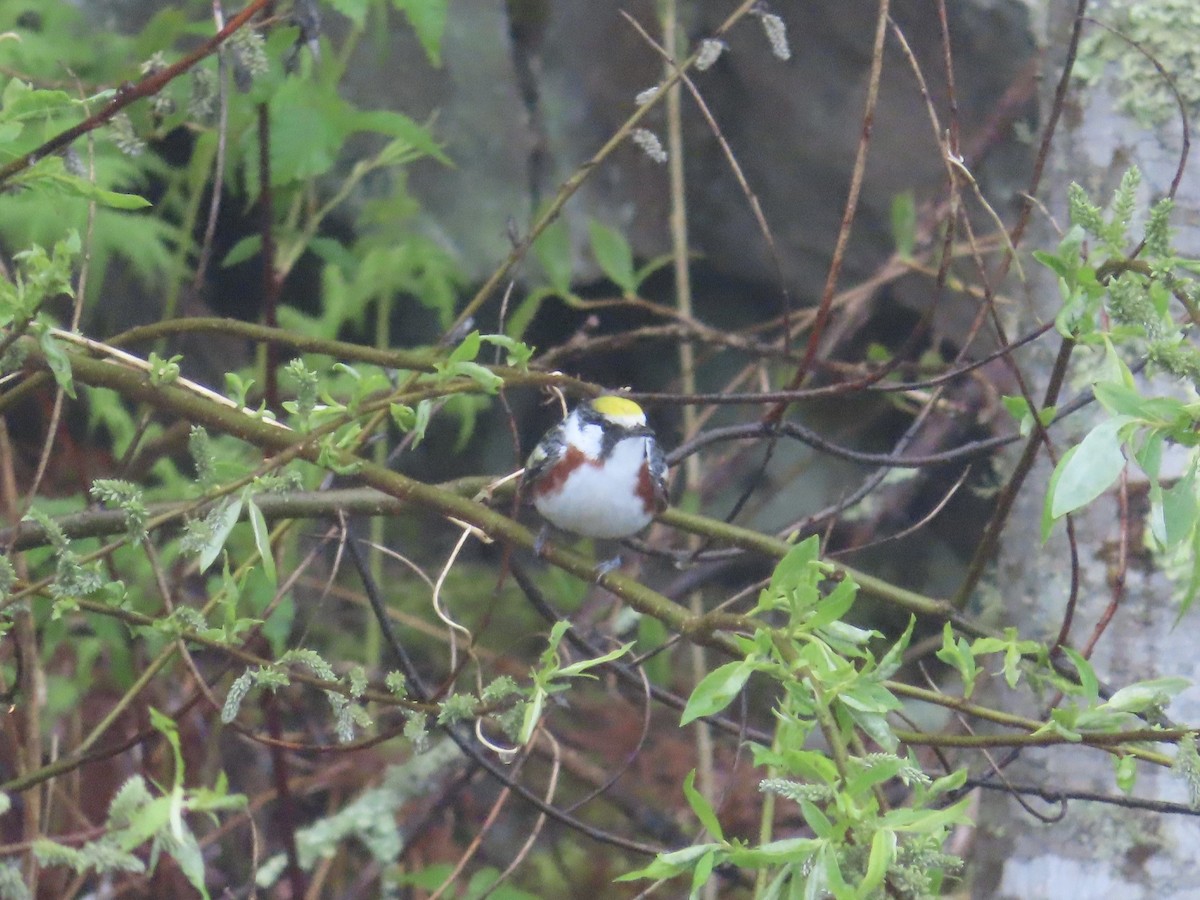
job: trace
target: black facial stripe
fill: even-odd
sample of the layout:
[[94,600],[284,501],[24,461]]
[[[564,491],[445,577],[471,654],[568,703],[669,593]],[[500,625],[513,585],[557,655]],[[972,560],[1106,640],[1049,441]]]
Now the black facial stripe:
[[590,403],[583,402],[576,409],[582,426],[599,426],[602,431],[601,444],[599,458],[604,461],[609,457],[617,443],[626,437],[635,436],[647,436],[653,438],[653,431],[646,425],[627,427],[619,425],[595,410]]
[[603,416],[599,413],[588,403],[582,403],[576,409],[581,421],[586,424],[601,424],[603,421]]
[[600,459],[607,459],[611,454],[617,443],[627,438],[636,437],[654,438],[653,431],[647,426],[643,425],[627,428],[610,423],[602,432]]

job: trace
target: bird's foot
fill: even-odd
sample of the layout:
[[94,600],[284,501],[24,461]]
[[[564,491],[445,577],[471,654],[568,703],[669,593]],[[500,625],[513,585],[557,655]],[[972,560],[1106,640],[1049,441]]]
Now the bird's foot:
[[546,547],[549,537],[549,528],[543,524],[536,537],[533,546],[533,552],[536,558],[543,558]]
[[622,557],[618,554],[609,559],[599,562],[593,570],[594,579],[597,583],[603,576],[620,568],[622,564]]

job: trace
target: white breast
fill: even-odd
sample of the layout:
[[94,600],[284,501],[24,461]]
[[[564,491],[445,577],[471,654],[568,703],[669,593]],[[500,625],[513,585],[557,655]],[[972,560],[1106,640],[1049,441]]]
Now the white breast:
[[646,456],[646,437],[631,437],[619,442],[601,468],[587,463],[574,471],[558,491],[536,496],[534,504],[539,513],[554,526],[585,537],[609,539],[630,536],[647,526],[652,519],[637,491],[639,470]]

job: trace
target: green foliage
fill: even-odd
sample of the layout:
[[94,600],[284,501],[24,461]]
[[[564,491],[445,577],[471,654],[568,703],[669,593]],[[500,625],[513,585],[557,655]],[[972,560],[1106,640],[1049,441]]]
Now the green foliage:
[[[1019,423],[1019,434],[1024,437],[1032,433],[1035,418],[1034,411],[1026,399],[1020,396],[1002,396],[1001,401],[1009,415]],[[1056,412],[1056,407],[1050,406],[1037,411],[1037,420],[1043,426],[1047,426],[1052,422]]]
[[628,297],[636,294],[638,283],[631,249],[623,234],[593,219],[588,225],[592,251],[596,262],[605,275]]
[[32,896],[21,872],[18,866],[8,861],[0,863],[0,900],[29,900]]
[[[940,850],[950,827],[967,820],[965,799],[943,806],[944,794],[962,784],[966,770],[934,782],[924,776],[914,761],[890,753],[861,754],[864,738],[889,749],[898,745],[886,715],[901,706],[884,681],[898,668],[913,625],[878,659],[869,646],[878,633],[855,628],[844,621],[858,588],[849,578],[825,588],[831,568],[820,560],[815,536],[794,547],[776,568],[753,613],[782,617],[778,628],[759,627],[752,637],[739,638],[745,658],[715,669],[694,688],[683,715],[684,723],[721,711],[737,696],[753,672],[773,682],[776,699],[774,746],[753,746],[754,764],[770,769],[760,788],[795,804],[814,837],[792,837],[753,843],[726,837],[709,801],[695,789],[691,774],[684,782],[684,797],[711,840],[660,856],[651,864],[620,879],[671,878],[690,873],[693,895],[725,864],[761,872],[768,897],[799,896],[870,897],[880,895],[885,879],[902,896],[923,897],[936,893],[945,874],[960,863]],[[881,784],[898,777],[912,788],[911,806],[889,810],[878,798]],[[817,729],[833,749],[829,754],[810,748],[809,738]]]
[[445,360],[434,364],[435,374],[433,381],[437,384],[443,384],[457,378],[467,379],[486,393],[496,394],[503,385],[503,380],[489,368],[476,361],[484,343],[490,343],[504,350],[507,355],[507,365],[525,369],[533,351],[524,344],[503,335],[482,335],[477,331],[473,331],[464,338]]
[[544,229],[532,246],[533,251],[549,283],[550,289],[563,297],[571,297],[574,269],[571,253],[570,233],[565,219],[559,218]]
[[183,359],[182,355],[175,355],[165,360],[151,350],[147,361],[150,367],[149,376],[152,383],[156,385],[165,385],[174,383],[180,375],[180,368],[179,363]]
[[[0,5],[7,40],[0,41],[0,67],[10,76],[3,82],[0,118],[0,162],[7,162],[32,150],[59,131],[76,124],[113,97],[113,87],[84,87],[84,85],[117,85],[138,76],[136,40],[118,34],[115,29],[92,29],[79,8],[70,4],[39,5],[33,17],[28,3],[5,0]],[[134,192],[144,185],[149,172],[161,169],[147,154],[135,161],[123,154],[115,128],[98,131],[85,156],[73,147],[65,156],[50,155],[19,174],[6,186],[20,188],[0,205],[0,234],[9,246],[53,243],[69,228],[84,231],[91,202],[106,208],[97,217],[89,248],[93,276],[89,296],[96,297],[111,260],[120,257],[141,274],[161,278],[171,257],[166,248],[169,230],[140,228],[153,220],[136,213],[149,204]],[[179,36],[182,20],[176,14],[174,27],[163,27],[170,17],[160,16],[151,24],[168,44]],[[80,80],[69,90],[38,87],[43,83],[60,81],[67,70]],[[136,224],[145,239],[139,242],[130,231]],[[129,127],[143,128],[145,118]]]
[[1180,739],[1174,764],[1174,771],[1182,776],[1187,786],[1190,803],[1193,808],[1200,808],[1200,753],[1197,749],[1197,739],[1193,733]]
[[[558,218],[547,226],[532,245],[532,250],[549,284],[534,289],[519,303],[506,324],[506,332],[513,337],[522,336],[544,302],[551,298],[558,298],[570,306],[582,307],[585,303],[573,290],[575,271],[571,238],[566,221]],[[670,256],[656,257],[638,268],[635,264],[632,248],[621,232],[595,220],[589,220],[588,231],[591,255],[604,276],[615,285],[626,299],[637,297],[640,287],[651,274],[670,263]]]
[[891,206],[891,227],[897,255],[906,259],[911,257],[915,246],[917,221],[915,198],[912,192],[905,192],[894,196]]
[[[1191,0],[1115,0],[1105,8],[1105,22],[1115,30],[1094,28],[1083,43],[1075,70],[1076,77],[1095,85],[1110,66],[1120,107],[1143,125],[1156,126],[1179,117],[1179,109],[1175,91],[1181,96],[1185,111],[1193,119],[1200,110],[1200,76],[1192,62],[1195,44],[1194,37],[1200,25],[1200,14]],[[1169,79],[1159,67],[1170,73]]]
[[[405,763],[387,767],[379,786],[366,791],[334,813],[296,831],[296,844],[301,868],[307,870],[334,853],[340,843],[352,839],[362,844],[373,860],[385,869],[394,866],[405,846],[405,836],[397,824],[396,813],[405,804],[424,795],[437,785],[439,777],[447,767],[458,762],[462,756],[452,741],[443,738],[426,752],[413,757]],[[286,860],[280,855],[266,861],[258,872],[258,886],[265,888],[275,884],[282,872]]]
[[6,350],[0,361],[0,369],[5,371],[16,366],[18,362],[11,352],[14,340],[27,331],[36,337],[57,383],[66,395],[74,399],[75,393],[70,364],[51,320],[43,311],[43,306],[50,300],[60,295],[73,296],[72,277],[73,265],[81,250],[78,233],[72,232],[64,239],[56,242],[51,254],[36,244],[14,256],[17,267],[12,279],[0,279],[0,327],[8,326],[9,332],[0,345]]
[[[68,126],[85,115],[91,105],[109,99],[103,95],[76,100],[61,90],[40,90],[17,78],[12,78],[5,85],[0,97],[0,158],[6,161],[33,150],[55,132]],[[77,173],[69,171],[62,157],[53,156],[40,160],[14,178],[13,184],[25,188],[35,188],[43,192],[84,198],[115,209],[134,210],[149,207],[149,202],[139,196],[107,190]]]
[[334,729],[340,741],[347,743],[353,740],[355,730],[371,728],[372,720],[358,700],[367,688],[366,676],[361,667],[354,667],[346,677],[340,678],[326,660],[316,651],[306,648],[294,648],[282,654],[272,666],[249,668],[230,684],[221,713],[221,720],[226,723],[234,721],[251,689],[264,688],[274,691],[291,683],[287,673],[287,666],[299,665],[309,669],[316,678],[332,682],[339,682],[347,688],[346,693],[330,690],[324,692],[334,716]]
[[218,557],[241,515],[243,498],[239,497],[227,498],[212,506],[209,511],[203,518],[189,520],[181,546],[184,552],[196,554],[199,558],[199,565],[202,572],[208,569]]
[[620,232],[607,226],[596,220],[588,222],[592,255],[605,276],[617,286],[625,297],[636,297],[642,283],[655,271],[669,262],[669,257],[658,258],[640,268],[635,268],[632,250],[628,242]]
[[28,517],[45,528],[55,552],[55,575],[48,589],[53,601],[53,617],[57,618],[78,609],[78,599],[98,597],[110,603],[119,603],[124,597],[124,587],[118,582],[106,581],[101,563],[95,560],[87,562],[75,551],[57,523],[46,513],[35,507],[29,511]]
[[[1198,264],[1178,256],[1170,244],[1169,201],[1158,202],[1146,212],[1141,255],[1135,260],[1123,255],[1136,244],[1129,231],[1137,216],[1138,171],[1130,169],[1115,192],[1107,214],[1076,185],[1069,191],[1073,226],[1054,254],[1034,254],[1058,275],[1064,302],[1056,323],[1062,333],[1085,346],[1103,350],[1103,364],[1093,382],[1096,399],[1108,415],[1061,457],[1051,478],[1043,516],[1043,534],[1047,536],[1056,520],[1096,500],[1109,490],[1132,460],[1149,478],[1152,503],[1151,532],[1158,549],[1166,555],[1187,555],[1192,562],[1181,575],[1181,609],[1188,609],[1200,586],[1200,498],[1196,493],[1195,472],[1200,462],[1196,432],[1200,411],[1196,391],[1200,384],[1200,352],[1172,317],[1175,302],[1194,313],[1197,285],[1189,274]],[[1164,378],[1171,393],[1150,393],[1155,383],[1135,378],[1126,358],[1133,354],[1143,355]],[[1161,474],[1165,448],[1183,456],[1183,477],[1173,485],[1164,485]],[[1085,237],[1097,240],[1097,248],[1084,254]]]
[[[66,156],[48,155],[17,175],[8,185],[23,189],[0,206],[0,234],[9,245],[47,244],[61,235],[65,225],[83,231],[93,202],[103,207],[90,233],[89,301],[99,298],[114,260],[121,260],[146,288],[165,292],[170,311],[189,255],[216,151],[216,68],[211,58],[195,67],[191,80],[177,79],[156,96],[122,111],[93,136],[85,160],[73,148]],[[272,135],[270,148],[271,180],[277,192],[279,267],[286,275],[300,254],[321,242],[319,227],[368,175],[398,171],[422,155],[448,161],[428,129],[396,111],[360,109],[339,94],[346,59],[328,48],[319,67],[293,50],[298,30],[279,26],[266,32],[243,27],[226,44],[240,90],[228,92],[227,141],[228,189],[245,188],[248,203],[259,194],[257,110],[260,102],[268,105]],[[81,121],[115,96],[113,87],[174,63],[184,43],[194,46],[196,34],[211,34],[211,24],[191,22],[183,8],[164,9],[153,17],[140,35],[123,36],[110,29],[98,29],[69,3],[29,16],[28,3],[0,0],[0,18],[11,29],[0,44],[0,66],[19,75],[0,83],[0,163],[23,155],[60,131]],[[368,6],[381,18],[389,4],[404,12],[431,58],[437,60],[447,12],[447,0],[410,0],[402,2],[335,3],[363,30]],[[288,209],[292,196],[313,192],[313,179],[330,174],[340,161],[348,138],[373,134],[386,142],[372,158],[356,163],[349,179],[327,203],[305,203],[305,218]],[[395,242],[396,215],[388,215],[389,248],[407,249],[412,293],[424,302],[445,304],[446,292],[435,284],[451,272],[449,265],[431,263],[439,250],[425,239]],[[168,166],[144,147],[184,126],[198,136],[190,159],[180,167]],[[40,81],[61,79],[64,69],[86,84],[108,84],[90,93],[36,87]],[[138,214],[148,203],[135,193],[154,180],[163,193],[155,216]],[[257,235],[235,249],[232,258],[248,259],[260,249]],[[412,206],[397,179],[395,198]]]
[[[11,592],[17,580],[17,575],[10,559],[6,556],[0,556],[0,601],[6,600]],[[1,628],[0,633],[4,633]]]
[[441,42],[447,19],[449,0],[391,0],[392,4],[403,13],[413,28],[428,57],[433,64],[441,66]]
[[112,799],[103,836],[76,848],[42,838],[35,842],[34,853],[43,866],[66,866],[77,872],[143,872],[147,868],[135,851],[149,843],[150,871],[162,853],[172,857],[195,890],[207,899],[201,847],[185,816],[197,813],[213,814],[244,807],[245,797],[228,794],[223,774],[214,788],[185,788],[182,749],[178,731],[172,720],[155,710],[151,710],[151,722],[172,748],[175,770],[171,788],[155,795],[140,775],[131,777]]
[[[41,708],[50,733],[96,696],[92,682],[129,688],[113,713],[148,715],[175,767],[168,786],[131,778],[114,797],[100,837],[81,846],[39,841],[37,859],[86,873],[145,872],[166,852],[202,894],[206,869],[191,820],[238,807],[219,776],[214,789],[184,788],[182,737],[172,722],[145,707],[146,680],[175,676],[187,652],[203,677],[236,666],[219,719],[254,728],[256,690],[316,697],[316,707],[288,706],[319,744],[402,727],[404,737],[371,752],[411,756],[368,772],[353,798],[294,835],[305,870],[336,852],[378,867],[382,892],[441,885],[447,869],[400,872],[406,839],[396,812],[461,769],[461,753],[434,728],[476,729],[482,751],[508,759],[560,716],[572,693],[634,647],[630,642],[581,660],[567,655],[567,622],[556,622],[541,653],[493,666],[494,605],[479,584],[502,594],[504,563],[522,542],[515,529],[502,553],[455,557],[481,627],[451,651],[434,700],[414,704],[404,675],[381,671],[382,648],[353,605],[330,617],[322,604],[358,594],[342,580],[346,544],[314,545],[327,527],[267,526],[265,493],[328,485],[332,475],[373,474],[397,428],[414,449],[430,434],[443,441],[430,452],[386,460],[407,473],[463,448],[502,389],[524,385],[534,352],[520,337],[549,297],[577,309],[575,249],[588,256],[623,299],[634,299],[665,258],[640,263],[621,232],[592,220],[576,248],[563,218],[544,229],[531,249],[544,278],[490,334],[465,327],[424,351],[386,356],[387,347],[432,341],[414,328],[454,324],[466,280],[454,255],[414,225],[415,202],[405,187],[413,162],[450,164],[435,127],[394,111],[361,109],[343,89],[356,42],[403,16],[436,66],[448,12],[447,0],[333,0],[344,38],[320,37],[321,60],[296,46],[299,30],[278,20],[238,32],[224,54],[232,74],[222,118],[216,59],[207,59],[156,97],[134,104],[66,153],[47,155],[13,179],[0,211],[0,240],[24,251],[0,287],[4,371],[22,377],[20,353],[50,371],[110,444],[91,497],[123,513],[125,532],[71,541],[50,514],[84,505],[36,501],[31,516],[47,527],[51,546],[27,552],[18,568],[0,556],[0,591],[32,613],[47,686]],[[959,862],[941,850],[950,827],[964,820],[963,770],[932,780],[901,745],[921,742],[895,726],[903,692],[894,682],[914,625],[888,646],[879,632],[849,623],[858,586],[822,561],[814,538],[790,548],[751,610],[723,615],[706,634],[731,653],[696,683],[681,713],[681,727],[725,713],[746,691],[772,705],[774,734],[750,749],[762,776],[763,818],[757,839],[737,836],[690,774],[679,793],[706,836],[626,877],[685,877],[695,893],[728,866],[758,874],[761,896],[923,897],[938,893]],[[1173,249],[1169,201],[1142,208],[1140,178],[1131,170],[1104,209],[1075,187],[1069,195],[1073,224],[1057,251],[1039,256],[1058,276],[1064,302],[1058,330],[1098,356],[1095,397],[1110,416],[1063,457],[1046,500],[1046,525],[1103,495],[1131,459],[1152,478],[1152,537],[1186,566],[1192,595],[1200,584],[1196,458],[1173,480],[1162,475],[1166,454],[1196,451],[1200,362],[1173,309],[1197,303],[1196,263]],[[307,340],[278,385],[262,365],[197,376],[162,334],[142,348],[136,388],[79,388],[94,365],[47,314],[48,300],[73,294],[85,258],[90,297],[120,298],[109,275],[123,268],[161,297],[168,318],[191,289],[219,147],[224,153],[226,208],[263,209],[270,190],[271,227],[237,242],[216,265],[271,264],[286,291],[306,254],[319,272],[317,311],[277,310],[281,327]],[[79,40],[83,20],[71,4],[52,5],[42,13],[46,28],[0,44],[0,163],[15,159],[113,99],[117,84],[163,68],[213,30],[202,3],[162,10],[139,35]],[[1000,672],[1011,689],[1062,691],[1065,701],[1026,731],[1049,741],[1079,742],[1154,720],[1184,682],[1166,677],[1128,685],[1101,700],[1098,675],[1081,655],[1063,647],[1075,674],[1052,669],[1045,646],[1010,630],[970,640],[947,623],[938,657],[962,680],[964,708],[986,673]],[[442,538],[402,514],[371,537],[423,578]],[[413,611],[425,601],[375,560],[381,586],[424,665],[435,669],[442,650]],[[675,689],[670,620],[630,600],[653,683]],[[186,456],[158,401],[184,395],[212,428],[191,427]],[[892,227],[899,256],[916,255],[916,201],[906,193],[893,202]],[[1052,424],[1057,411],[1004,398],[1023,433]],[[1165,396],[1150,395],[1127,361],[1137,353],[1175,383]],[[1131,791],[1144,747],[1130,744],[1113,754],[1116,785]],[[1200,780],[1194,742],[1180,741],[1175,765],[1195,794]],[[482,896],[500,876],[483,867],[446,895]],[[557,569],[540,575],[560,604],[585,588]],[[20,896],[19,869],[0,867],[0,897]],[[187,132],[181,159],[156,156],[158,141]],[[258,870],[261,887],[275,885],[287,863],[277,855]],[[228,406],[183,377],[220,384]],[[65,67],[80,77],[79,87],[53,88]],[[883,790],[901,786],[905,806],[888,805]],[[374,349],[332,344],[370,334]],[[265,421],[287,439],[257,441]],[[432,504],[439,524],[462,508]],[[131,364],[112,349],[102,369]],[[287,414],[287,426],[272,422],[276,400]],[[491,896],[527,896],[503,884]],[[153,186],[153,211],[136,193]],[[0,0],[0,18],[21,5]],[[391,696],[369,689],[382,676]],[[357,526],[344,540],[367,544]]]
[[116,479],[97,479],[92,486],[91,493],[96,499],[119,509],[126,514],[128,536],[131,541],[138,542],[147,538],[146,525],[149,518],[149,513],[145,505],[141,489],[132,483]]
[[558,621],[554,625],[549,636],[547,648],[542,653],[539,667],[532,672],[533,683],[526,696],[521,725],[514,739],[521,745],[531,740],[534,732],[543,715],[546,702],[553,695],[568,689],[570,678],[590,677],[589,670],[626,655],[633,646],[632,642],[624,644],[596,658],[581,660],[564,665],[560,655],[560,645],[571,625],[565,621]]
[[456,724],[460,722],[471,720],[474,716],[475,708],[475,698],[467,694],[451,693],[440,704],[437,719],[438,724],[443,726]]

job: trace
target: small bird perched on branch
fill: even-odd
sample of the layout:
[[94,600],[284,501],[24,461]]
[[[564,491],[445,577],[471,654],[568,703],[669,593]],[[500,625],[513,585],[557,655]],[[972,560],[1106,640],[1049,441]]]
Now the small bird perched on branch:
[[[626,397],[606,395],[579,403],[562,422],[548,431],[529,456],[524,478],[536,510],[554,527],[584,537],[603,539],[623,539],[643,530],[667,505],[667,465],[662,451],[641,407]],[[539,551],[545,536],[539,537]]]

